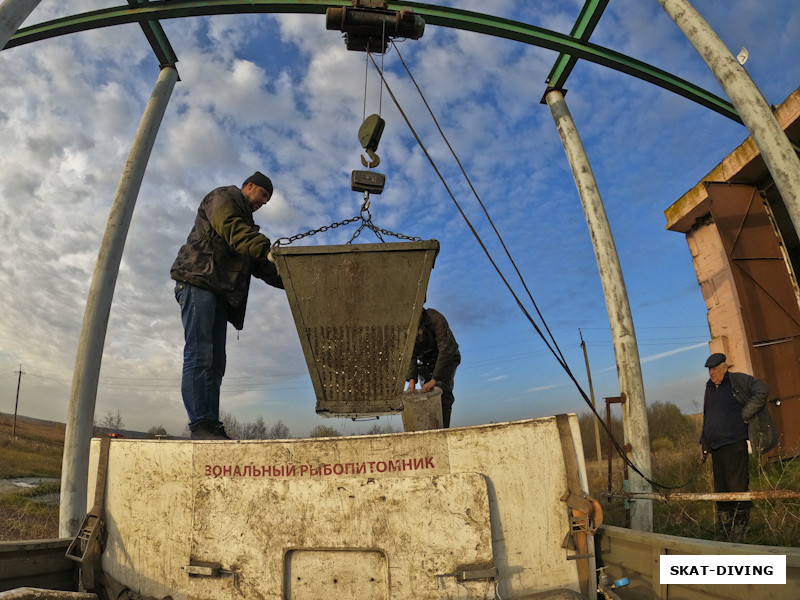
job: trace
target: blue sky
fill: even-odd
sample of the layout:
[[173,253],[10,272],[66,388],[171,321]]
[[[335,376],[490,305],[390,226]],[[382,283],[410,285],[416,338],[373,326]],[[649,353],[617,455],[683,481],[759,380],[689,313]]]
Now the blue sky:
[[[349,190],[349,171],[360,168],[358,134],[365,104],[365,55],[346,51],[339,33],[326,31],[323,15],[238,15],[163,21],[163,26],[177,54],[179,77],[145,176],[125,249],[108,329],[96,414],[120,411],[126,427],[144,430],[157,424],[178,435],[186,423],[179,388],[183,336],[168,269],[190,229],[198,203],[214,186],[238,184],[257,168],[273,177],[274,199],[255,215],[264,232],[274,240],[357,215],[362,196]],[[0,52],[0,123],[4,141],[0,161],[0,278],[5,307],[0,316],[0,412],[13,413],[19,367],[21,363],[20,414],[64,421],[84,305],[108,213],[131,142],[158,74],[158,65],[138,25],[127,25],[67,36]],[[549,109],[539,102],[557,53],[476,34],[428,26],[422,39],[398,45],[516,261],[546,321],[580,383],[587,387],[580,335],[586,340],[596,398],[619,395],[608,319],[593,251],[575,187]],[[628,290],[640,350],[647,402],[672,401],[686,412],[696,412],[706,376],[703,366],[709,336],[704,304],[683,235],[665,230],[664,211],[748,136],[745,127],[664,90],[594,64],[579,61],[567,84],[567,102],[592,164],[613,231]],[[582,398],[514,303],[474,239],[386,93],[381,97],[377,73],[369,71],[366,98],[366,114],[380,111],[387,124],[379,149],[387,189],[371,203],[377,226],[442,243],[427,295],[429,304],[447,315],[464,358],[457,374],[453,426],[584,411]],[[221,406],[240,420],[284,421],[296,437],[321,424],[356,433],[375,423],[317,417],[314,394],[285,296],[255,281],[242,334],[229,330],[228,365]],[[745,45],[751,55],[745,67],[771,104],[778,104],[800,84],[800,5],[792,0],[696,0],[694,4],[735,55]],[[591,40],[671,72],[717,94],[724,94],[706,66],[656,1],[613,0]],[[388,81],[463,207],[509,278],[513,272],[394,52],[384,57]],[[475,1],[438,3],[502,16],[568,34],[582,1]],[[24,25],[119,3],[77,0],[68,3],[42,2]],[[342,244],[353,232],[346,228],[313,237],[307,243]],[[400,430],[399,416],[387,421]]]

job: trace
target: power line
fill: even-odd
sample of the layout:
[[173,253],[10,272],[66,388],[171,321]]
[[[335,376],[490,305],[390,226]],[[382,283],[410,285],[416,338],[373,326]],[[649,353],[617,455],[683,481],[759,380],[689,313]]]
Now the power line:
[[[489,261],[515,301],[517,305],[576,388],[578,392],[607,432],[611,443],[624,462],[643,479],[653,486],[665,489],[674,489],[684,486],[668,486],[655,481],[643,473],[630,459],[607,425],[602,419],[573,373],[536,303],[521,274],[480,198],[468,177],[461,163],[443,132],[432,110],[401,56],[395,44],[393,46],[435,123],[441,135],[459,166],[469,186],[493,228],[518,276],[541,322],[542,327],[535,321],[497,264],[475,228],[462,208],[435,162],[420,138],[385,78],[384,72],[377,64],[371,53],[367,53],[385,85],[388,92],[400,114],[405,121],[420,148],[434,170],[452,201]],[[542,328],[547,332],[549,339],[545,335]]]

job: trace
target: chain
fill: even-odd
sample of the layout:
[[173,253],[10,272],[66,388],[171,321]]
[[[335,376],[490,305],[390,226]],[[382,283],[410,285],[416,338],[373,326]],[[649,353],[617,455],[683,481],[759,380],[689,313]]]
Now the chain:
[[363,220],[361,216],[357,216],[352,218],[337,222],[311,230],[286,238],[278,238],[271,246],[276,247],[290,244],[295,241],[318,233],[322,233],[335,228],[362,220]]
[[400,233],[393,232],[383,228],[378,228],[372,221],[372,217],[370,211],[370,202],[368,193],[365,193],[365,198],[359,215],[345,220],[327,225],[288,237],[278,238],[273,242],[272,247],[278,247],[282,245],[288,245],[297,240],[356,222],[361,221],[360,225],[347,243],[350,244],[359,236],[365,227],[373,231],[381,242],[386,243],[382,235],[391,236],[402,240],[415,241],[423,241],[418,237],[410,236]]
[[352,242],[360,233],[363,228],[366,227],[374,232],[379,239],[384,242],[382,235],[392,236],[399,239],[411,241],[422,241],[422,238],[418,237],[410,236],[404,234],[391,231],[383,228],[379,228],[372,223],[371,220],[366,220],[362,219],[362,223],[352,237],[348,244]]

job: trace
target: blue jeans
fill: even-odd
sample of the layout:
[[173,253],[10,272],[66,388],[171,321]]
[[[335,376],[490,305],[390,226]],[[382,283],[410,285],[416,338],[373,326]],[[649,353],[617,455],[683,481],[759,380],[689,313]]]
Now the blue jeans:
[[219,417],[220,389],[226,366],[227,303],[213,292],[182,282],[176,282],[175,295],[181,309],[181,317],[184,329],[185,342],[181,389],[183,401],[189,418],[189,428],[193,431],[202,426],[213,428],[221,424]]

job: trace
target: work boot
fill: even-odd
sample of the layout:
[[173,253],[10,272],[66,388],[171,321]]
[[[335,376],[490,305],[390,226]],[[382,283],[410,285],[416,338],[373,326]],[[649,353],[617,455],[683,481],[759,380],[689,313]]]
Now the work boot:
[[224,426],[220,423],[215,429],[217,435],[221,437],[221,439],[231,440],[232,438],[229,437],[225,430]]
[[226,433],[222,425],[212,425],[205,423],[201,423],[196,429],[191,431],[190,437],[194,440],[229,440],[231,439]]

